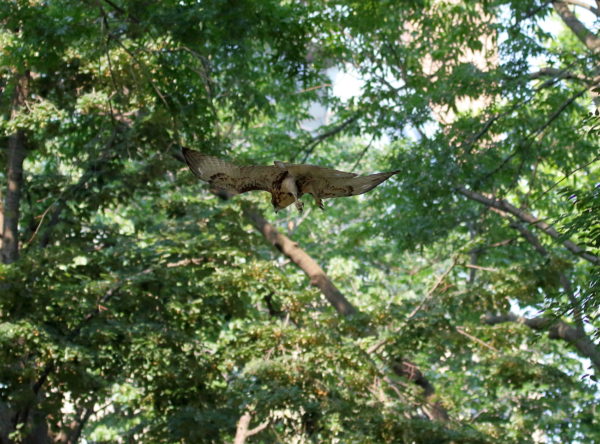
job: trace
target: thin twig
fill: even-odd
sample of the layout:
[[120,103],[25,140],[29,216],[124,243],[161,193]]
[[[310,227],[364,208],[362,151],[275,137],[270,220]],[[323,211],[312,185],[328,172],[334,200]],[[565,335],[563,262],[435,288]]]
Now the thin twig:
[[370,140],[366,147],[365,147],[359,155],[355,163],[351,169],[350,171],[353,172],[356,168],[368,150],[371,146],[374,139],[375,135],[373,135]]
[[45,217],[50,210],[58,201],[58,199],[51,203],[48,207],[42,214],[34,232],[28,241],[26,241],[22,248],[26,248],[34,239],[38,233],[41,227]]
[[532,201],[532,203],[537,201],[565,180],[575,173],[589,166],[599,160],[600,160],[600,154],[590,161],[583,165],[571,171],[565,175],[560,179],[553,184],[547,189],[545,190],[538,196]]
[[437,279],[435,283],[428,291],[426,295],[414,310],[408,315],[407,320],[413,319],[416,314],[421,310],[425,303],[429,300],[431,296],[439,287],[443,281],[457,264],[458,256],[459,255],[455,255],[452,260],[452,263],[445,272],[440,275]]
[[466,332],[462,326],[456,326],[456,331],[460,334],[489,349],[496,352],[499,352],[499,350],[483,341],[480,339]]
[[464,267],[473,269],[486,271],[495,272],[500,272],[500,270],[493,268],[486,267],[480,266],[473,264],[462,264]]
[[587,87],[582,89],[573,95],[551,114],[545,122],[537,129],[525,136],[523,143],[519,145],[492,170],[487,173],[481,178],[476,181],[478,182],[482,182],[487,180],[505,167],[517,154],[531,146],[531,145],[537,137],[539,142],[543,137],[544,131],[559,117],[562,112],[578,98],[588,91],[590,87]]
[[294,93],[295,95],[300,94],[323,88],[330,87],[332,87],[332,84],[328,83],[323,83],[325,84],[318,85],[301,90]]
[[[319,135],[315,137],[305,145],[304,150],[305,154],[300,163],[304,163],[314,150],[322,141],[339,133],[347,127],[353,123],[359,118],[359,114],[355,114],[355,115],[347,119],[340,124]],[[295,155],[292,160],[296,159],[297,155]]]

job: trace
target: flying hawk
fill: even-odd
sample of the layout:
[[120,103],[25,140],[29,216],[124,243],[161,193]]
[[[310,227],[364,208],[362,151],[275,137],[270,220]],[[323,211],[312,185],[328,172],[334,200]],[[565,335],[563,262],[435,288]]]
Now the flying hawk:
[[294,203],[300,213],[303,209],[303,203],[298,199],[305,194],[312,194],[319,208],[324,209],[322,199],[358,195],[369,191],[399,171],[394,171],[362,176],[352,173],[305,164],[294,164],[276,161],[273,166],[238,166],[216,157],[205,155],[199,152],[183,147],[182,152],[187,164],[193,173],[202,180],[207,182],[213,187],[235,193],[243,193],[256,190],[263,190],[271,193],[273,206],[276,212]]

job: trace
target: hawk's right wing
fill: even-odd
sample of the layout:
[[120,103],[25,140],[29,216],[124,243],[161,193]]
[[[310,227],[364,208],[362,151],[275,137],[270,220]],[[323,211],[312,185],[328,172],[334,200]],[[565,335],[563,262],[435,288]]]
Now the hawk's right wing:
[[262,190],[271,192],[273,188],[273,183],[278,180],[282,180],[285,175],[285,171],[275,166],[247,166],[241,167],[216,157],[205,155],[199,152],[183,147],[182,153],[188,166],[194,174],[202,180],[207,182],[216,188],[223,189],[235,193],[242,193],[255,190]]

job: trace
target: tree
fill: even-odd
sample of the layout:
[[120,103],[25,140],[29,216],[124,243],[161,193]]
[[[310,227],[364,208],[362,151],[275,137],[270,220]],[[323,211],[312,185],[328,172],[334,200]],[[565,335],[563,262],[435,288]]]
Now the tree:
[[[387,442],[592,441],[600,439],[597,415],[599,241],[597,135],[589,115],[598,78],[598,43],[580,14],[598,14],[598,7],[568,1],[398,2],[175,1],[19,2],[0,3],[2,146],[2,264],[0,268],[0,442],[237,442]],[[274,215],[262,195],[244,195],[224,200],[197,182],[178,158],[180,144],[241,162],[301,161],[360,172],[402,168],[401,177],[362,197],[328,201],[325,212]],[[325,69],[351,67],[364,82],[358,95],[344,102],[333,94]],[[317,102],[335,116],[330,124],[311,132],[302,125]],[[551,15],[566,27],[554,37],[542,25]]]

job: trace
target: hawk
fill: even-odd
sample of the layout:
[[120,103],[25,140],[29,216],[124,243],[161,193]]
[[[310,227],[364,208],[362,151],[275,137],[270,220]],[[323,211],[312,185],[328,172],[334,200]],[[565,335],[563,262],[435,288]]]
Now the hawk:
[[323,199],[350,196],[366,193],[393,175],[398,174],[399,170],[362,176],[352,173],[306,164],[295,164],[276,161],[272,165],[239,166],[216,157],[211,156],[183,147],[182,153],[188,166],[195,175],[215,188],[222,189],[235,194],[258,190],[269,191],[273,197],[271,201],[276,212],[294,203],[299,212],[303,212],[303,204],[299,199],[305,194],[311,194],[319,208],[324,209]]

